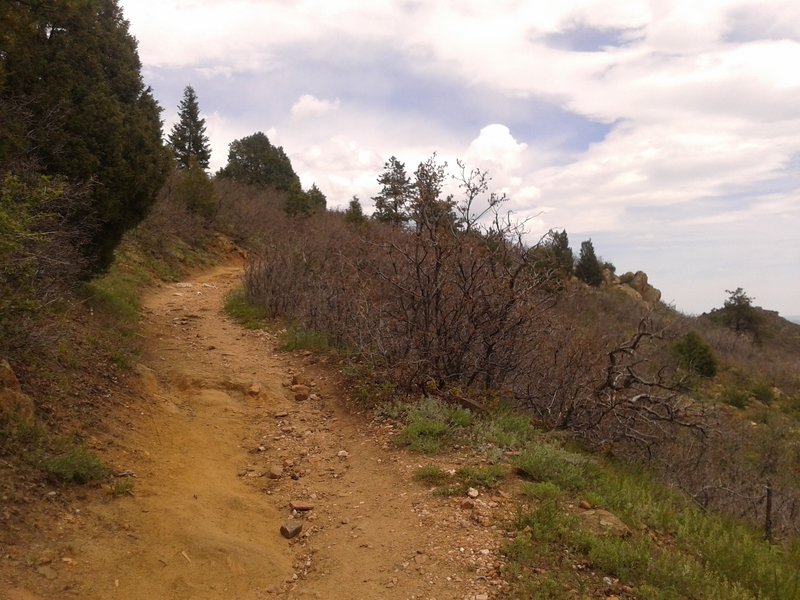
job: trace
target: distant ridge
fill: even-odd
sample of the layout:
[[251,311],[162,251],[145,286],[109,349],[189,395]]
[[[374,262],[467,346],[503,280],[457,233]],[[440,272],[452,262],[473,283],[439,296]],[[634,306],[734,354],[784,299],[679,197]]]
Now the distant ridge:
[[797,315],[793,316],[789,316],[783,317],[787,320],[800,325],[800,315]]

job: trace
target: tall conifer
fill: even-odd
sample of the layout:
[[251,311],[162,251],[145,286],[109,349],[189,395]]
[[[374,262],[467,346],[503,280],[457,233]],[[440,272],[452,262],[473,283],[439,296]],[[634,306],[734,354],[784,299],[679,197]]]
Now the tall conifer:
[[184,91],[184,95],[179,107],[179,120],[173,127],[168,139],[169,144],[172,149],[179,168],[187,169],[191,166],[193,156],[196,161],[197,165],[204,170],[208,170],[211,153],[209,146],[209,140],[206,132],[205,119],[201,118],[198,99],[194,90],[191,86],[187,86]]

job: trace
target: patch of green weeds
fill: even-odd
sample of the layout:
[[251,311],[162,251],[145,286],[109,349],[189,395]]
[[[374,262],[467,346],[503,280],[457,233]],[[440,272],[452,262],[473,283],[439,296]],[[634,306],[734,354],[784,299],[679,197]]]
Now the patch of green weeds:
[[498,482],[507,475],[507,471],[503,466],[497,465],[490,465],[482,468],[478,468],[467,466],[460,468],[456,471],[455,476],[465,487],[469,487],[489,489],[494,489],[498,486]]
[[42,468],[50,479],[57,482],[83,484],[94,482],[104,478],[109,474],[109,470],[99,458],[82,446],[74,445],[53,457],[45,459],[42,463]]
[[491,413],[476,426],[476,438],[478,442],[489,443],[503,449],[515,449],[523,447],[536,437],[537,433],[528,417],[524,415],[516,414],[510,411],[505,410],[500,412]]
[[83,293],[94,308],[105,311],[111,316],[128,324],[133,324],[138,321],[139,313],[141,307],[139,297],[142,287],[148,282],[148,276],[142,271],[127,272],[117,268],[113,268],[105,274],[84,284]]
[[412,451],[428,454],[434,454],[440,452],[443,448],[445,444],[445,437],[448,432],[448,428],[447,424],[422,416],[418,415],[413,417],[401,433],[396,439],[399,444],[409,447]]
[[122,477],[120,478],[115,478],[111,484],[111,494],[115,497],[120,497],[126,495],[133,496],[134,483],[133,479],[128,477]]
[[549,481],[544,482],[524,482],[522,486],[522,491],[525,496],[538,500],[542,502],[549,501],[556,501],[563,497],[564,491],[557,485]]
[[460,407],[450,405],[434,398],[426,398],[410,408],[407,414],[408,421],[402,432],[395,438],[397,443],[408,447],[414,451],[428,454],[439,453],[448,443],[452,443],[463,436],[464,431],[474,420],[471,412]]
[[284,330],[281,334],[281,339],[279,345],[279,350],[289,352],[297,350],[307,350],[315,352],[326,352],[332,350],[332,345],[328,337],[322,333],[309,330],[297,325],[292,325]]
[[442,484],[448,481],[451,476],[437,465],[429,464],[418,469],[413,476],[415,480],[428,485],[437,486]]
[[513,463],[517,472],[534,481],[543,482],[549,481],[564,489],[575,491],[580,491],[589,488],[597,476],[597,467],[591,460],[582,455],[565,450],[549,444],[538,444],[531,446],[520,455]]
[[224,304],[224,310],[226,314],[239,324],[248,329],[255,330],[264,328],[268,317],[267,310],[262,306],[249,301],[243,288],[239,287],[234,289],[226,296]]

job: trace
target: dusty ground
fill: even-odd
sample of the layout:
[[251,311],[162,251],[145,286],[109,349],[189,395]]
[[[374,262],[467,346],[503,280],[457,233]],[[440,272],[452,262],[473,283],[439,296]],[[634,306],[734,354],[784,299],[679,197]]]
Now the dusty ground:
[[[117,470],[134,476],[116,479],[134,481],[133,494],[114,498],[108,489],[51,496],[52,513],[39,519],[40,531],[0,550],[0,600],[83,599],[251,599],[274,598],[369,599],[393,598],[460,599],[503,598],[498,550],[504,530],[497,523],[508,508],[505,496],[479,497],[473,502],[435,497],[411,478],[414,470],[425,461],[388,445],[390,431],[349,410],[334,368],[314,355],[277,354],[272,334],[247,331],[232,323],[222,312],[223,296],[239,281],[239,267],[222,267],[186,283],[164,286],[146,299],[144,359],[138,368],[140,389],[89,444]],[[307,380],[312,396],[298,403],[288,387],[294,375]],[[280,535],[280,526],[292,518],[303,522],[301,534],[290,541]]]

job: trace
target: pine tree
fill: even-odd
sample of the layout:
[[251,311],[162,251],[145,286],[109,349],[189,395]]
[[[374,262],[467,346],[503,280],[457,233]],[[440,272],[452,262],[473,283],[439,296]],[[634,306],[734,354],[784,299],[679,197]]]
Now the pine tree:
[[575,268],[575,273],[577,277],[586,283],[592,286],[599,286],[603,281],[602,268],[599,261],[596,256],[594,248],[591,239],[581,243],[581,248],[579,258]]
[[572,250],[569,245],[568,235],[565,229],[561,232],[555,231],[552,235],[552,243],[551,248],[556,267],[567,275],[571,275],[574,271],[574,256]]
[[366,218],[363,211],[359,198],[354,195],[349,204],[344,216],[346,222],[354,224],[361,224],[366,222]]
[[196,161],[198,166],[204,170],[208,169],[211,154],[209,146],[209,140],[206,134],[205,120],[199,116],[199,105],[197,96],[192,86],[187,86],[184,91],[184,95],[179,107],[179,120],[173,127],[168,139],[169,144],[173,151],[178,167],[186,169],[190,167],[192,156]]
[[397,226],[401,226],[409,220],[409,205],[413,191],[413,186],[405,170],[405,165],[393,156],[385,163],[383,173],[379,176],[377,181],[382,187],[379,194],[373,198],[375,204],[374,219]]

